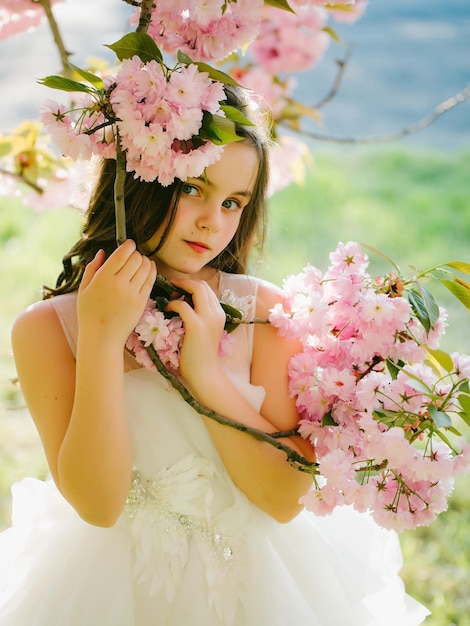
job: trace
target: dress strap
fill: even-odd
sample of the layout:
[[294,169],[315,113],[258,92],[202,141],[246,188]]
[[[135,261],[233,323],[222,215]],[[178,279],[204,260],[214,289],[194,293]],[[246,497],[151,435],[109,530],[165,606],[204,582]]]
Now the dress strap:
[[[251,276],[240,274],[230,274],[221,272],[219,286],[219,300],[228,304],[238,309],[242,314],[243,319],[247,321],[251,320],[255,317],[256,309],[256,300],[259,280]],[[254,324],[241,324],[238,328],[233,331],[231,335],[234,345],[229,359],[227,359],[227,364],[231,370],[245,369],[248,373],[251,365],[253,344],[253,338]]]
[[55,310],[62,326],[66,338],[73,354],[76,358],[76,351],[78,332],[77,301],[77,292],[73,292],[66,294],[56,296],[51,299],[51,303]]

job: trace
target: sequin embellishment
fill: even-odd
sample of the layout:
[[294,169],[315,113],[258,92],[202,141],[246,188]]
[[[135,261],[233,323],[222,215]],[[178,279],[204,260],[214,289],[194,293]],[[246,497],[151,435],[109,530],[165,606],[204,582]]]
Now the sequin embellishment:
[[191,539],[195,542],[208,571],[209,577],[215,581],[224,569],[224,578],[236,564],[236,538],[225,533],[218,524],[210,519],[209,513],[212,496],[210,480],[214,470],[210,461],[191,455],[169,468],[165,468],[150,479],[143,479],[138,469],[133,470],[131,487],[126,504],[126,513],[131,522],[131,531],[134,538],[134,548],[136,561],[135,574],[139,581],[147,580],[150,584],[150,594],[164,586],[169,600],[173,598],[189,554]]

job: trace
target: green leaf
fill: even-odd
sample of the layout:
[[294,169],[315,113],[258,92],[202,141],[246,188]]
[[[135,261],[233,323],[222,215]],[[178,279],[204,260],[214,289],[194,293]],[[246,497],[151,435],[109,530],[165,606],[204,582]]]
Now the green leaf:
[[398,367],[394,362],[389,359],[388,358],[386,362],[387,368],[392,379],[392,381],[396,379],[401,368]]
[[325,426],[338,426],[338,423],[334,420],[332,416],[331,411],[329,411],[323,415],[322,422],[322,427]]
[[423,285],[419,282],[417,282],[417,286],[419,293],[413,290],[408,292],[408,298],[416,316],[427,332],[432,328],[439,317],[439,308],[430,291]]
[[437,428],[448,427],[452,425],[452,421],[449,415],[445,413],[440,411],[433,405],[429,405],[428,410],[431,417],[434,423]]
[[155,41],[147,33],[134,32],[127,34],[113,44],[104,46],[113,50],[120,61],[137,56],[145,63],[154,60],[161,64],[164,61],[162,55]]
[[441,279],[440,281],[456,298],[462,302],[467,309],[470,309],[470,294],[469,290],[460,283],[454,282],[447,280]]
[[330,36],[335,42],[340,43],[341,43],[341,38],[337,32],[337,31],[330,27],[331,26],[326,26],[321,29],[321,30]]
[[441,350],[432,350],[428,348],[427,350],[432,357],[448,372],[453,371],[453,363],[451,358],[449,354]]
[[191,58],[180,50],[178,50],[177,55],[177,59],[180,64],[187,65],[196,64]]
[[92,73],[82,69],[70,63],[69,62],[69,66],[85,80],[93,85],[96,89],[100,90],[104,90],[104,84],[102,79],[98,76]]
[[454,261],[452,262],[446,263],[446,265],[455,269],[463,273],[470,274],[470,264],[465,262],[458,261]]
[[458,429],[453,426],[451,426],[447,428],[448,431],[454,435],[461,438],[462,434]]
[[459,394],[458,399],[459,403],[462,409],[462,412],[458,412],[460,416],[469,427],[470,425],[470,397],[466,394]]
[[227,119],[229,119],[245,126],[254,126],[255,124],[250,121],[242,112],[239,108],[233,106],[227,105],[221,105],[221,109],[223,110],[226,115]]
[[236,128],[234,122],[224,117],[216,115],[206,114],[200,133],[200,136],[211,141],[216,145],[223,145],[238,141],[243,141],[244,138],[236,134]]
[[422,325],[426,331],[428,333],[431,328],[431,322],[423,300],[421,296],[417,293],[413,291],[408,291],[408,299],[413,310],[417,318]]
[[439,319],[439,308],[432,294],[425,286],[418,282],[418,287],[425,306],[431,323],[431,327],[434,327],[435,322]]
[[406,384],[412,388],[428,396],[431,392],[432,393],[428,386],[424,384],[421,380],[412,379],[408,379]]
[[272,7],[288,11],[288,12],[295,13],[295,12],[290,6],[287,1],[288,0],[265,0],[265,4]]
[[63,77],[55,75],[51,75],[37,81],[38,83],[50,88],[56,89],[68,92],[77,92],[90,93],[92,90],[87,86],[77,81]]
[[228,304],[224,302],[220,302],[221,307],[225,311],[226,315],[226,322],[224,328],[229,334],[240,325],[236,322],[232,321],[232,319],[242,319],[242,314],[239,310]]
[[227,74],[205,63],[193,61],[190,57],[179,50],[177,55],[178,63],[186,65],[196,65],[199,72],[206,72],[212,80],[217,81],[222,83],[240,87],[240,84],[234,79]]
[[400,275],[400,269],[398,265],[389,257],[374,247],[364,243],[361,243],[360,245],[374,254],[384,259],[388,262],[396,269],[398,274]]
[[451,450],[456,454],[457,452],[450,441],[444,434],[441,429],[437,429],[433,432],[447,445],[447,447]]

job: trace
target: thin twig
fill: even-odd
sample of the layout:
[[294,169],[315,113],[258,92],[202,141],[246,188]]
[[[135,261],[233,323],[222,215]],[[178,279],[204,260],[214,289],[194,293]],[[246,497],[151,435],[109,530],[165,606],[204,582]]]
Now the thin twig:
[[124,151],[122,148],[119,132],[116,128],[115,134],[116,150],[116,172],[114,186],[115,218],[116,224],[116,241],[118,246],[124,242],[127,238],[126,227],[125,198],[126,164],[126,156]]
[[62,64],[62,72],[65,77],[70,78],[72,75],[72,71],[69,65],[68,60],[71,53],[66,50],[60,31],[52,10],[50,0],[32,0],[41,5],[45,12],[54,40],[59,52]]
[[[326,135],[301,129],[296,130],[297,133],[318,141],[345,144],[366,144],[395,141],[420,131],[433,123],[438,118],[445,113],[462,103],[470,99],[470,82],[465,89],[437,105],[429,114],[416,123],[399,131],[392,133],[380,135],[373,135],[360,137],[337,137],[333,135]],[[279,125],[285,125],[282,121]],[[288,129],[292,130],[290,125]]]
[[[310,461],[285,444],[276,439],[287,436],[291,433],[276,433],[270,434],[222,416],[219,414],[206,408],[199,404],[186,387],[181,383],[179,379],[164,366],[152,345],[149,345],[146,349],[160,374],[169,381],[187,403],[198,413],[216,421],[220,424],[228,426],[240,431],[247,433],[259,440],[268,443],[286,454],[287,460],[290,465],[301,471],[312,474],[317,474],[317,463]],[[296,430],[294,434],[298,434]]]
[[[116,128],[115,132],[116,152],[116,174],[114,186],[115,215],[116,225],[116,241],[118,246],[124,242],[127,238],[126,225],[125,198],[126,162],[126,155],[124,150],[123,150],[118,129]],[[146,33],[151,20],[151,13],[153,4],[153,0],[142,0],[141,7],[141,12],[138,26],[136,31]],[[43,0],[48,2],[50,0]]]
[[10,176],[20,181],[24,184],[32,188],[36,193],[41,194],[44,192],[44,189],[40,187],[36,184],[26,179],[21,173],[17,173],[13,172],[0,168],[0,174]]
[[337,59],[336,62],[338,69],[336,77],[332,86],[330,90],[324,98],[320,100],[317,104],[313,105],[314,109],[318,110],[323,107],[335,97],[338,92],[344,76],[347,65],[352,55],[353,45],[349,44],[346,51],[345,55],[343,59]]

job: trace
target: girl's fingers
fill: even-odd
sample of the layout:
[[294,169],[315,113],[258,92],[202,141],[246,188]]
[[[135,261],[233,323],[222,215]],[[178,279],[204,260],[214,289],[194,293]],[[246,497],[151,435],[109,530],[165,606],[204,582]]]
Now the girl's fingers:
[[134,283],[138,291],[143,293],[147,292],[149,296],[156,279],[156,266],[154,262],[144,256],[139,268],[132,278],[130,283]]
[[183,322],[187,323],[189,321],[188,317],[195,314],[193,308],[186,302],[181,299],[177,299],[179,300],[174,300],[170,301],[166,307],[165,311],[176,313],[182,318]]
[[217,334],[218,329],[222,330],[226,317],[216,295],[208,284],[204,281],[200,281],[188,279],[179,279],[173,281],[175,285],[190,293],[192,298],[192,306],[182,299],[170,301],[166,310],[178,313],[184,321],[187,330],[191,327],[200,332],[208,327]]
[[95,255],[95,257],[89,262],[85,268],[83,276],[80,285],[80,287],[82,290],[87,287],[98,270],[103,264],[105,260],[105,253],[101,248]]
[[142,256],[136,249],[136,245],[134,241],[129,239],[123,243],[111,253],[106,262],[107,269],[113,274],[117,274],[124,273],[128,275],[128,278],[131,278],[140,265],[140,260]]
[[202,307],[216,304],[219,307],[219,303],[216,295],[211,288],[205,281],[189,279],[175,279],[174,282],[175,286],[179,287],[191,294],[193,301],[195,311],[200,307]]

